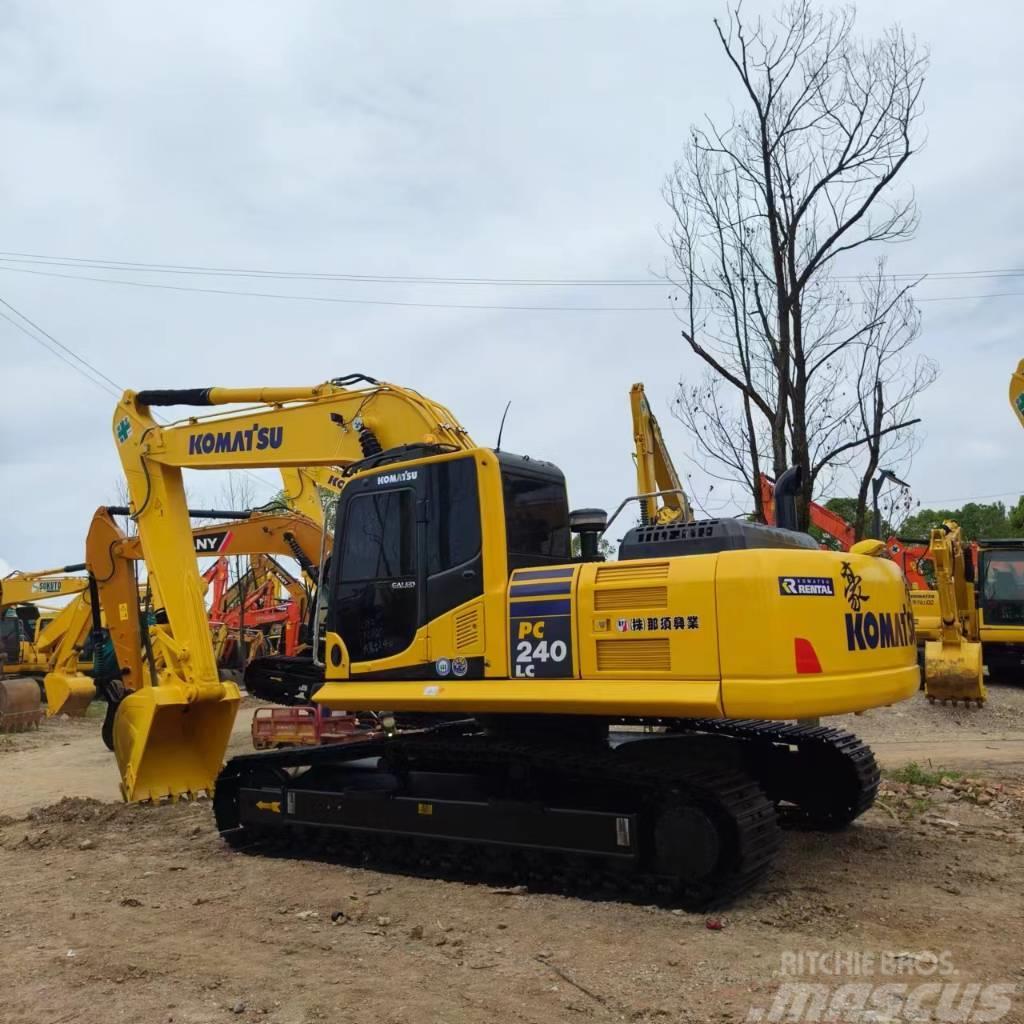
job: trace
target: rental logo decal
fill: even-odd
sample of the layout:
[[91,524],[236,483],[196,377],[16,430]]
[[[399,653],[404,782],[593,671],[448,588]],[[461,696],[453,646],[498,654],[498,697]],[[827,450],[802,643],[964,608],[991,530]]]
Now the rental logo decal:
[[228,431],[192,433],[189,437],[188,455],[205,455],[280,448],[283,440],[283,427],[261,427],[258,422],[253,424],[251,429]]
[[848,651],[908,646],[916,647],[916,636],[912,609],[906,603],[899,611],[864,611],[863,606],[871,601],[870,597],[864,593],[862,577],[855,573],[850,562],[843,561],[841,573],[844,584],[843,595],[852,611],[845,613],[846,636]]
[[807,576],[780,576],[778,579],[780,596],[834,596],[835,592],[833,579],[829,577]]
[[116,435],[119,443],[124,444],[131,435],[132,429],[131,421],[127,416],[120,420],[116,426]]

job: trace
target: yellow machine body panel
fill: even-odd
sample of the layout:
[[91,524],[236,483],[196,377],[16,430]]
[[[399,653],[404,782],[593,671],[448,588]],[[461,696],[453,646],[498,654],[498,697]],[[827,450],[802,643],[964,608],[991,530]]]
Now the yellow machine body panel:
[[[314,699],[334,710],[381,706],[398,711],[472,711],[655,717],[807,718],[855,711],[908,699],[920,686],[913,617],[903,576],[888,560],[830,553],[828,576],[822,551],[772,549],[519,570],[512,574],[501,622],[485,626],[488,638],[498,632],[509,637],[509,658],[500,676],[466,679],[453,648],[427,642],[434,663],[422,655],[432,624],[417,634],[418,642],[388,662],[368,663],[377,679],[361,682],[357,665],[327,663],[327,682]],[[382,678],[389,670],[401,675],[414,667],[426,671],[417,681]],[[327,644],[344,648],[341,638],[330,636]]]
[[1024,644],[1024,626],[1010,626],[985,624],[983,609],[979,614],[979,638],[983,644],[987,643],[1004,644]]

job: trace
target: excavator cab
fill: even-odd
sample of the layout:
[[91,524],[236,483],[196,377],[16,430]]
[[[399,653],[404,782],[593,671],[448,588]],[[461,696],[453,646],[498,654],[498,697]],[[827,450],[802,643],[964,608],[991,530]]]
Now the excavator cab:
[[485,589],[503,594],[510,571],[571,561],[569,511],[564,475],[550,463],[501,452],[474,450],[406,464],[393,464],[383,452],[384,463],[353,477],[343,491],[337,506],[337,536],[329,586],[327,633],[340,639],[344,645],[328,642],[328,655],[337,667],[344,653],[355,664],[401,658],[405,671],[415,671],[410,662],[426,666],[432,676],[431,649],[439,646],[467,660],[464,674],[483,675],[482,621]]
[[977,542],[978,562],[976,593],[979,633],[990,678],[994,681],[1018,682],[1024,675],[1024,539],[984,539]]

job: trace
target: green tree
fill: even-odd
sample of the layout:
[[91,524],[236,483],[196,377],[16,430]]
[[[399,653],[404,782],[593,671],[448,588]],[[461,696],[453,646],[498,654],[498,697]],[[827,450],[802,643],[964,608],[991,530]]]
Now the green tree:
[[900,530],[902,536],[927,538],[931,529],[939,526],[945,520],[950,519],[960,523],[965,539],[969,541],[984,538],[1024,536],[1024,496],[1008,513],[1004,502],[982,503],[970,502],[958,509],[922,509],[906,520]]

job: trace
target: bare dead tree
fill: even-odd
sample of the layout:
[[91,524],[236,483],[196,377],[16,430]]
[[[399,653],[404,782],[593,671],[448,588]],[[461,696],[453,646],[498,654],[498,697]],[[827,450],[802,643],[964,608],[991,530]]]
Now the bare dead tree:
[[666,180],[663,193],[673,217],[665,236],[671,250],[670,271],[683,339],[724,388],[712,390],[705,378],[695,389],[681,388],[678,410],[686,423],[714,425],[702,442],[704,461],[717,464],[730,479],[743,478],[761,515],[758,475],[763,465],[777,476],[792,462],[803,467],[803,524],[814,487],[849,462],[869,438],[907,429],[908,423],[892,421],[873,433],[852,437],[840,409],[852,399],[852,391],[835,400],[837,388],[847,384],[848,356],[878,324],[860,304],[852,302],[834,268],[837,259],[872,245],[911,237],[918,221],[913,193],[897,191],[895,179],[918,146],[917,129],[927,56],[897,25],[872,42],[854,36],[854,8],[822,12],[809,0],[793,0],[771,21],[745,19],[738,3],[715,26],[722,50],[740,81],[743,102],[727,125],[693,126],[683,157]]
[[[921,330],[921,314],[909,295],[909,287],[898,288],[885,272],[885,260],[879,260],[875,274],[862,282],[866,318],[873,324],[851,359],[855,375],[856,406],[853,433],[867,439],[859,449],[857,502],[854,526],[857,539],[862,539],[867,533],[868,495],[872,480],[881,469],[889,469],[898,477],[904,476],[919,445],[919,437],[913,429],[888,429],[892,425],[910,422],[916,398],[938,378],[938,363],[924,354],[914,354],[911,349]],[[906,487],[892,489],[888,500],[887,519],[894,530],[910,514],[911,499]]]

